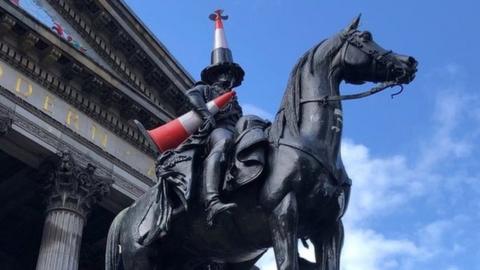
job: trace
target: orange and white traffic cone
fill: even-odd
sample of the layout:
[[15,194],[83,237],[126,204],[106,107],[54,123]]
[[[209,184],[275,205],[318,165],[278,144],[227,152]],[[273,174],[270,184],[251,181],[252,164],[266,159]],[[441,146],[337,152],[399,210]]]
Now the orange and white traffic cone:
[[[167,150],[176,148],[178,146],[199,129],[203,122],[203,121],[199,114],[192,110],[177,118],[161,126],[147,131],[139,121],[133,120],[141,132],[152,146],[156,146],[159,151],[163,152]],[[206,104],[207,107],[210,113],[215,114],[219,112],[222,108],[230,102],[235,95],[234,90],[227,92],[211,101]]]
[[201,79],[208,84],[212,84],[216,81],[218,76],[223,73],[228,72],[232,73],[234,80],[232,87],[240,86],[244,76],[244,71],[238,64],[233,61],[232,53],[228,46],[223,25],[223,20],[227,20],[228,16],[222,15],[224,10],[217,10],[208,17],[215,22],[214,46],[211,55],[211,64],[201,71]]

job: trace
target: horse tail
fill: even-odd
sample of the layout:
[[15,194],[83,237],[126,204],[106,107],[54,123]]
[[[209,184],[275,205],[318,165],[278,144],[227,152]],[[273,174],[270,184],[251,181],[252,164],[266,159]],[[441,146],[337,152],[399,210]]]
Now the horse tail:
[[105,270],[120,270],[124,268],[119,266],[121,266],[121,249],[119,241],[121,223],[125,214],[128,209],[124,209],[116,216],[111,225],[108,233],[106,250],[105,259]]

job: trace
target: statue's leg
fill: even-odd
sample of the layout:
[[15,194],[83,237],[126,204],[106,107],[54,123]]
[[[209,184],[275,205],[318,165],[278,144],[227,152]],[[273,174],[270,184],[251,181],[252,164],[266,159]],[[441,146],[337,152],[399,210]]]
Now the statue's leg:
[[318,270],[340,270],[340,257],[344,239],[344,230],[342,220],[337,220],[339,221],[334,222],[328,226],[321,226],[322,229],[316,235],[312,236],[311,240],[313,243],[315,250],[316,262]]
[[299,269],[298,261],[297,234],[297,225],[298,221],[297,202],[294,192],[290,192],[283,198],[279,204],[275,207],[270,215],[269,221],[271,233],[272,233],[273,246],[278,270],[295,270]]
[[233,203],[224,203],[220,201],[219,195],[219,191],[227,165],[225,159],[226,151],[233,140],[233,133],[227,129],[221,128],[216,128],[211,134],[209,140],[210,152],[205,161],[205,165],[203,177],[203,197],[206,209],[207,209],[207,221],[209,225],[213,225],[215,217],[219,214],[227,211],[237,206]]

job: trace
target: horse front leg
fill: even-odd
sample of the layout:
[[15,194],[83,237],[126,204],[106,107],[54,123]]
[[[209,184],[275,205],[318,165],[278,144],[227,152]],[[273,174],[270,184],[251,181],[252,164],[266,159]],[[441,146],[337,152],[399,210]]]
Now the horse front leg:
[[299,269],[298,260],[297,235],[297,231],[298,215],[296,198],[294,193],[290,191],[273,210],[269,218],[269,223],[272,236],[274,252],[278,270],[295,270]]
[[314,246],[315,251],[316,263],[316,270],[340,270],[340,260],[341,250],[343,245],[344,239],[344,229],[342,221],[340,219],[327,226],[322,226],[321,230],[311,237],[311,240]]

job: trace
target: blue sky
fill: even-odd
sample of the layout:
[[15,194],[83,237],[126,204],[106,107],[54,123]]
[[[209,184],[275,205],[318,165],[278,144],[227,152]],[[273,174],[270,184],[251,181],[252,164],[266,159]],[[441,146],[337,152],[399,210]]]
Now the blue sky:
[[[198,79],[201,70],[208,64],[213,42],[213,25],[207,17],[214,9],[223,8],[230,18],[225,24],[226,35],[235,60],[246,70],[244,85],[236,89],[245,111],[258,113],[265,117],[272,117],[278,108],[290,70],[301,55],[321,40],[338,32],[358,14],[362,13],[361,29],[370,30],[379,44],[396,52],[414,56],[420,63],[416,80],[405,88],[404,93],[392,100],[387,92],[366,99],[344,103],[344,127],[342,151],[347,169],[353,181],[352,197],[345,220],[347,230],[342,262],[342,270],[419,269],[470,270],[480,269],[480,226],[480,165],[477,153],[480,149],[480,95],[476,79],[480,77],[478,49],[480,42],[478,26],[480,3],[473,1],[368,1],[346,0],[332,1],[242,0],[220,1],[179,1],[127,0],[126,2],[193,77]],[[276,269],[270,253],[258,264],[264,269]],[[342,85],[343,94],[366,89],[369,85],[359,86]],[[302,255],[311,258],[311,251],[301,250]]]

